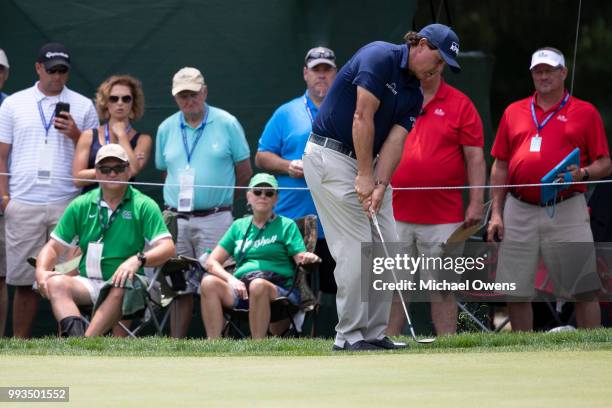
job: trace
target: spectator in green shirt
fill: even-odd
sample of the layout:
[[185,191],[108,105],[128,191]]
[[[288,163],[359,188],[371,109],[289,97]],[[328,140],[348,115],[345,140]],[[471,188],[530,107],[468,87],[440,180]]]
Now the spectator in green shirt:
[[[270,325],[270,302],[278,297],[285,296],[296,305],[300,302],[298,287],[291,290],[293,282],[294,264],[307,264],[321,261],[318,256],[306,251],[303,239],[295,222],[288,218],[274,214],[273,210],[278,198],[278,185],[274,176],[262,172],[251,179],[247,199],[253,210],[253,215],[235,221],[208,258],[205,267],[209,273],[201,281],[201,304],[203,320],[208,338],[220,338],[224,323],[222,308],[232,308],[249,309],[249,321],[252,338],[265,338],[269,328],[272,333],[278,333],[284,331],[280,326],[288,322]],[[236,268],[233,274],[222,267],[231,255],[236,262]]]
[[[122,305],[127,283],[132,282],[136,274],[143,274],[143,266],[160,266],[175,254],[174,244],[162,217],[160,209],[152,199],[125,183],[129,178],[129,165],[127,153],[119,144],[108,144],[99,149],[95,162],[95,175],[101,186],[78,197],[70,203],[53,232],[49,241],[43,248],[37,258],[36,279],[40,293],[50,300],[53,312],[59,323],[62,336],[95,336],[105,334],[122,316]],[[58,258],[77,245],[83,254],[78,268],[79,276],[63,275],[53,271]],[[113,286],[106,298],[97,305],[91,323],[86,331],[77,306],[84,305],[96,305],[100,290],[107,282]],[[146,240],[152,248],[143,253]]]

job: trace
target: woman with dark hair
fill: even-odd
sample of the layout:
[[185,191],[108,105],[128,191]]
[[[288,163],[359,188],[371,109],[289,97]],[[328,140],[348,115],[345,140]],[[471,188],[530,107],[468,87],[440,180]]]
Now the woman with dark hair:
[[75,180],[75,185],[83,188],[83,193],[96,187],[96,183],[92,181],[84,181],[81,179],[95,179],[94,159],[101,146],[111,143],[116,143],[122,146],[128,155],[130,176],[134,177],[145,167],[150,155],[152,143],[151,135],[141,133],[132,128],[131,122],[140,119],[144,112],[144,97],[140,81],[130,75],[119,75],[110,77],[101,84],[96,94],[96,108],[101,121],[106,123],[96,128],[87,130],[82,133],[76,147],[73,165],[73,178],[82,180]]

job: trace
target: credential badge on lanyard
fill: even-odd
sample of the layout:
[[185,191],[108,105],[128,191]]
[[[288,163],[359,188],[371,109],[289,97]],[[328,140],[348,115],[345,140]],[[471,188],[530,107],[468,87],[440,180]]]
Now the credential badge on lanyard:
[[36,185],[50,185],[51,183],[53,160],[53,156],[54,152],[52,146],[48,141],[48,134],[55,115],[55,110],[53,111],[48,123],[43,110],[42,100],[37,102],[39,112],[41,120],[45,133],[44,143],[39,145],[38,152]]
[[565,105],[568,101],[570,95],[567,93],[563,99],[560,105],[551,113],[540,123],[538,122],[535,110],[535,97],[532,98],[531,105],[531,112],[533,121],[536,127],[536,134],[531,138],[530,145],[530,152],[540,152],[541,150],[542,142],[541,131],[546,125]]
[[103,240],[106,232],[114,221],[115,220],[123,205],[123,200],[109,216],[108,214],[108,208],[104,207],[107,213],[108,219],[105,223],[103,214],[102,216],[101,191],[98,200],[98,220],[102,230],[100,237],[97,242],[91,242],[88,244],[86,260],[86,273],[89,278],[96,279],[103,279],[101,263],[104,245]]
[[187,158],[187,166],[179,173],[179,186],[178,203],[177,208],[179,212],[192,212],[194,208],[194,196],[195,174],[195,169],[190,165],[192,157],[196,147],[202,136],[207,123],[209,109],[207,105],[205,105],[205,115],[202,122],[195,131],[195,138],[190,150],[188,143],[186,131],[187,126],[184,122],[183,116],[181,116],[181,120],[180,127],[183,141],[183,145]]

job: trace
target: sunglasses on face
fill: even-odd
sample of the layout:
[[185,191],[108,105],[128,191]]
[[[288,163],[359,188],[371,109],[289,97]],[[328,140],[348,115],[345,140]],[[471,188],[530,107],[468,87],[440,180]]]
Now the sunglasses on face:
[[262,195],[263,193],[266,197],[270,198],[274,196],[275,195],[275,191],[271,190],[262,190],[256,189],[258,190],[252,190],[253,194],[258,197]]
[[132,102],[132,98],[133,99],[131,95],[126,95],[120,96],[114,95],[110,95],[108,98],[109,102],[113,103],[117,103],[120,99],[123,103],[127,103],[125,104]]
[[54,67],[46,69],[47,74],[51,74],[50,75],[58,73],[63,75],[64,74],[68,73],[69,69],[67,67],[63,66],[58,66],[60,67]]
[[104,175],[108,175],[112,172],[117,173],[115,174],[120,174],[126,171],[128,167],[128,165],[122,164],[124,165],[110,166],[98,166],[97,169]]

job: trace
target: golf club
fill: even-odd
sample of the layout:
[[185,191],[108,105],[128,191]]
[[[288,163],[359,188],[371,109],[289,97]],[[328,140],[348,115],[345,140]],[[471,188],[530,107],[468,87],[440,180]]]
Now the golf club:
[[[417,339],[408,311],[406,304],[404,300],[401,292],[397,290],[407,321],[410,331],[412,337],[415,342],[423,344],[428,344],[433,342],[437,339],[431,338]],[[370,209],[371,218],[377,232],[381,241],[386,258],[390,258],[390,256],[382,234],[377,218],[376,213]],[[398,281],[394,269],[390,269],[396,286],[399,286]]]

